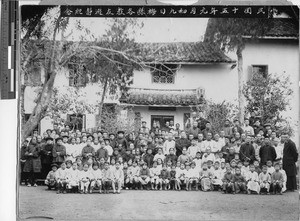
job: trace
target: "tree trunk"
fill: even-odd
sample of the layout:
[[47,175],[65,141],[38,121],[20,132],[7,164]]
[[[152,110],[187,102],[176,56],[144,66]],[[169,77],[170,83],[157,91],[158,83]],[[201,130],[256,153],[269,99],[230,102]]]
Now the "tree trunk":
[[238,45],[236,53],[238,62],[237,66],[238,70],[238,94],[239,112],[239,119],[240,123],[242,123],[244,122],[244,118],[245,106],[243,92],[244,79],[243,70],[243,64],[242,47]]
[[56,75],[56,72],[55,72],[51,74],[51,76],[44,86],[33,112],[27,122],[23,125],[22,124],[21,138],[21,142],[25,142],[24,141],[30,134],[39,123],[45,113],[47,109],[51,99],[53,86]]
[[99,105],[98,120],[98,127],[101,127],[102,114],[103,110],[104,100],[106,94],[108,83],[108,78],[105,79],[107,80],[105,80],[102,94],[101,101]]

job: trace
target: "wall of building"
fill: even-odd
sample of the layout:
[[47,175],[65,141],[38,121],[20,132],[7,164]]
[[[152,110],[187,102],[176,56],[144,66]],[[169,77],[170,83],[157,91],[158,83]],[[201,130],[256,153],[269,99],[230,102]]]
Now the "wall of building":
[[228,64],[193,64],[191,65],[182,65],[175,75],[175,84],[160,84],[152,82],[152,76],[148,68],[144,70],[134,72],[134,79],[133,83],[131,87],[143,88],[158,89],[195,89],[201,87],[205,89],[205,99],[211,99],[216,102],[220,102],[224,100],[235,102],[237,98],[237,87],[238,89],[237,80],[238,80],[237,75],[234,70],[230,69],[232,65]]

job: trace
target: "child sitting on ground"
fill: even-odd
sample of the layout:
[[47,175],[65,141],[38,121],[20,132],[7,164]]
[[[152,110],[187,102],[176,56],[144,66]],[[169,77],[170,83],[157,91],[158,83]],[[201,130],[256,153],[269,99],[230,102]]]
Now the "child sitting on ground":
[[79,181],[80,193],[86,193],[84,194],[88,193],[89,189],[90,182],[91,178],[92,178],[91,173],[89,169],[89,166],[86,162],[83,166],[83,170],[79,173]]
[[264,194],[269,194],[269,192],[271,181],[271,177],[267,171],[267,166],[265,165],[262,166],[262,171],[259,175],[260,191],[261,194],[266,193]]
[[160,190],[165,189],[163,190],[167,190],[170,189],[169,182],[170,176],[170,172],[168,171],[166,166],[163,166],[163,169],[162,169],[160,174],[159,177]]
[[222,183],[222,179],[224,175],[223,171],[220,168],[220,162],[218,161],[216,161],[214,167],[212,182],[214,189],[215,190],[220,190],[222,186],[223,182]]
[[98,164],[99,163],[94,163],[92,167],[93,167],[93,170],[91,170],[91,178],[90,189],[90,193],[92,193],[94,189],[95,188],[99,188],[99,192],[101,195],[102,191],[102,171],[99,169]]
[[[121,168],[120,162],[118,160],[115,165],[115,169],[113,171],[113,177],[112,186],[114,195],[116,193],[120,194],[121,186],[124,179],[124,174],[122,169]],[[116,191],[116,187],[117,185],[117,189]]]
[[78,192],[79,180],[79,170],[77,170],[77,164],[75,161],[72,165],[72,167],[70,171],[68,171],[67,176],[67,189],[74,193]]
[[48,186],[48,190],[51,190],[51,188],[56,188],[57,171],[57,169],[58,165],[56,164],[52,164],[51,166],[52,170],[50,171],[49,172],[45,180],[45,184]]
[[139,178],[139,182],[140,188],[141,190],[145,188],[146,187],[149,191],[150,187],[149,189],[150,181],[150,172],[147,166],[147,164],[143,164],[142,169],[140,171]]
[[258,194],[260,191],[259,181],[257,172],[255,172],[255,168],[253,164],[252,163],[249,167],[250,171],[246,174],[247,188],[248,195],[249,194],[251,194],[251,192],[254,192]]
[[67,174],[66,165],[65,163],[62,163],[60,167],[57,171],[57,185],[58,187],[57,194],[62,193],[66,193],[67,178]]
[[240,168],[236,168],[234,176],[234,181],[235,193],[241,193],[239,192],[246,193],[246,182],[245,177],[241,174],[241,170]]
[[161,173],[161,171],[157,166],[157,161],[155,161],[153,162],[153,166],[154,167],[150,168],[150,172],[151,186],[152,191],[153,189],[157,190],[158,189],[158,185],[160,182],[159,177]]
[[180,170],[179,168],[176,172],[176,178],[178,190],[181,190],[181,186],[184,185],[186,185],[186,173],[187,171],[185,169],[185,164],[183,163],[180,164]]
[[226,173],[223,178],[222,180],[223,182],[223,191],[226,195],[226,193],[231,193],[235,194],[234,183],[234,176],[231,172],[231,167],[227,167],[226,169]]
[[105,162],[104,170],[102,170],[102,184],[104,191],[105,194],[108,194],[109,192],[109,188],[112,187],[113,176],[112,171],[109,167],[109,163],[107,162]]
[[279,172],[281,172],[283,176],[283,183],[282,192],[285,192],[286,191],[286,187],[287,177],[285,170],[282,169],[282,161],[281,161],[278,163],[280,168]]
[[212,173],[208,171],[207,163],[205,161],[202,166],[202,170],[201,170],[199,175],[201,176],[199,178],[200,182],[202,191],[205,191],[212,190],[212,182],[211,182],[213,175]]
[[275,169],[274,167],[275,171],[272,173],[271,178],[272,186],[273,190],[273,194],[278,194],[282,195],[283,180],[283,176],[281,172],[279,171],[280,169],[280,167],[278,163],[276,164],[275,165]]
[[191,167],[187,172],[187,182],[188,190],[192,190],[192,186],[194,185],[197,192],[198,188],[199,176],[199,171],[196,167],[195,161],[191,163]]
[[177,190],[178,186],[176,179],[176,166],[174,165],[172,165],[170,173],[170,182],[169,189]]

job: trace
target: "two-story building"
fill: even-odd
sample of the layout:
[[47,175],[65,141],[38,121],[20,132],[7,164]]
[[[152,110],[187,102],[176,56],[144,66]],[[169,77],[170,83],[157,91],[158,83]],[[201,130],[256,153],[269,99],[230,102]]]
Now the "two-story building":
[[[136,114],[140,115],[142,120],[146,121],[149,127],[156,121],[162,126],[168,121],[172,120],[183,128],[184,123],[193,109],[207,100],[218,102],[225,100],[237,104],[238,94],[238,75],[236,65],[236,54],[232,52],[225,55],[220,49],[214,47],[208,43],[200,42],[169,42],[167,43],[141,43],[142,49],[138,55],[142,58],[146,65],[142,71],[134,71],[133,82],[129,90],[129,96],[125,98],[118,94],[114,97],[107,96],[105,102],[133,106]],[[289,76],[291,81],[294,92],[291,104],[291,110],[287,111],[286,115],[291,117],[295,124],[298,119],[299,90],[298,86],[299,68],[299,28],[289,19],[280,19],[272,19],[274,26],[266,35],[255,41],[251,41],[249,36],[245,35],[246,46],[243,52],[243,65],[245,81],[251,78],[252,74],[257,71],[263,74],[268,73]],[[96,93],[102,91],[100,83],[76,78],[72,69],[65,68],[57,75],[54,86],[63,92],[66,88],[81,84],[81,88],[87,96],[87,101],[95,104],[98,99]],[[34,87],[27,87],[25,93],[25,114],[30,115],[33,109],[36,92]],[[83,128],[94,128],[96,124],[96,114],[83,114]],[[40,132],[44,132],[48,128],[52,126],[50,118],[44,118],[40,124]],[[40,81],[43,82],[43,74],[40,74]],[[72,112],[64,117],[71,117]]]

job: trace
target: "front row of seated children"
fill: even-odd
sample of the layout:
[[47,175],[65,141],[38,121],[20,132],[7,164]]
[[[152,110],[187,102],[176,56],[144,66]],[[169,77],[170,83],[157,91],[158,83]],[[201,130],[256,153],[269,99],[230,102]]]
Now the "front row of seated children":
[[53,188],[57,189],[57,193],[75,192],[86,193],[92,193],[95,189],[102,193],[109,193],[110,188],[115,193],[120,193],[122,188],[128,189],[175,190],[179,190],[184,189],[188,191],[193,189],[205,191],[216,190],[222,191],[225,193],[254,193],[269,194],[271,190],[275,194],[282,194],[285,188],[286,176],[284,170],[281,169],[281,164],[275,164],[274,168],[266,165],[262,166],[262,172],[255,162],[248,167],[248,162],[244,162],[244,166],[240,163],[231,162],[231,164],[226,164],[222,162],[220,168],[220,162],[216,161],[213,166],[212,161],[202,163],[202,168],[196,167],[196,162],[186,163],[179,162],[175,165],[158,165],[155,160],[150,170],[145,162],[140,166],[135,160],[130,166],[126,163],[122,164],[116,161],[115,165],[110,165],[106,161],[100,170],[98,163],[91,164],[85,163],[82,168],[77,168],[78,164],[69,162],[61,164],[60,168],[55,164],[52,165],[52,170],[49,172],[45,182],[49,189]]

